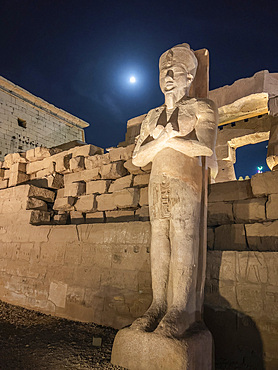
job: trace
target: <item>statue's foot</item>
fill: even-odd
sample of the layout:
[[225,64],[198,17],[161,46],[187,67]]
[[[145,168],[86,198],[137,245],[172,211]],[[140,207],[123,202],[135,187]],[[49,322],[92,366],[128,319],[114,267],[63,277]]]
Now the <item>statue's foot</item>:
[[175,308],[171,308],[166,314],[160,322],[154,332],[157,334],[169,337],[181,338],[184,334],[187,329],[189,328],[188,317],[187,313],[183,311],[181,311]]
[[162,317],[164,316],[166,309],[162,308],[162,306],[153,304],[150,307],[142,317],[140,317],[133,322],[130,328],[134,330],[140,330],[150,332],[154,331]]

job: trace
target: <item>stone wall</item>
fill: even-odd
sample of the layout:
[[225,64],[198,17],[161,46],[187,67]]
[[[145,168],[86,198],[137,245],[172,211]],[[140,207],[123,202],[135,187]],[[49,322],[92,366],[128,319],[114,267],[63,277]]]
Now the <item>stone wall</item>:
[[54,150],[41,147],[29,150],[25,153],[8,154],[5,158],[4,162],[0,162],[0,189],[11,187],[19,184],[28,182],[36,186],[58,190],[53,207],[37,208],[37,221],[33,220],[33,224],[45,223],[66,224],[71,223],[75,224],[100,222],[144,220],[148,219],[148,201],[147,188],[151,166],[139,168],[131,164],[131,156],[134,145],[123,148],[111,148],[109,152],[104,154],[102,149],[90,144],[70,149],[66,151]]
[[84,130],[89,124],[31,94],[25,90],[15,85],[4,78],[0,77],[0,161],[7,153],[19,152],[23,152],[31,148],[40,146],[53,147],[70,141],[77,140],[84,141]]
[[[147,187],[150,168],[139,168],[132,165],[130,158],[133,147],[115,148],[104,154],[100,149],[93,146],[84,146],[52,155],[44,149],[28,152],[24,155],[8,155],[2,165],[2,174],[8,171],[0,192],[0,298],[9,302],[56,315],[120,328],[130,323],[146,310],[151,301],[151,287],[149,254],[150,242],[150,227],[147,209]],[[212,184],[209,190],[208,221],[208,252],[205,300],[205,321],[214,335],[216,356],[252,368],[276,369],[278,364],[277,348],[278,338],[277,310],[278,294],[278,171],[254,175],[251,180]],[[25,183],[16,187],[10,179],[20,172],[21,158],[25,159]],[[51,181],[58,176],[57,182]]]

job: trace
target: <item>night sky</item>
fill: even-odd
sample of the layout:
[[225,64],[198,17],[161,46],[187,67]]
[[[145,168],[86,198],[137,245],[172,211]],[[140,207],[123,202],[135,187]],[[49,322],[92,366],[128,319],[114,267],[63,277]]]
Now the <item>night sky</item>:
[[[269,1],[244,0],[238,1],[181,1],[93,0],[89,1],[53,0],[2,0],[0,7],[1,20],[0,25],[0,75],[32,93],[92,124],[86,131],[86,142],[105,147],[115,146],[124,139],[127,120],[147,112],[152,108],[163,104],[163,97],[158,85],[158,58],[166,50],[177,43],[188,42],[193,49],[207,48],[210,52],[210,90],[232,83],[237,79],[252,76],[255,72],[266,69],[272,72],[278,72],[278,9],[277,0]],[[256,173],[256,165],[262,164],[264,153],[260,158],[257,149],[255,158],[251,155],[252,163],[242,160],[242,167],[236,170],[239,176]],[[128,81],[133,74],[138,81],[132,84]],[[260,144],[264,152],[266,144]]]

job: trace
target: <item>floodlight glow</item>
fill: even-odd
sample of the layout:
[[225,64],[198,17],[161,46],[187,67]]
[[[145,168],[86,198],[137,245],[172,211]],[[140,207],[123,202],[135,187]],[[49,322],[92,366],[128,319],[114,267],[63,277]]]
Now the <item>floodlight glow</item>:
[[129,83],[135,83],[136,82],[136,78],[133,76],[131,76],[129,81],[131,82]]

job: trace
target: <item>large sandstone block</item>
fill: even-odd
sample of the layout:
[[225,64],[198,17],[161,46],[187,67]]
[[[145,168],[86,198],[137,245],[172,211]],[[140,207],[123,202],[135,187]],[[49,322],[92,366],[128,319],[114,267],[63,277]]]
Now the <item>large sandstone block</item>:
[[2,165],[2,168],[9,168],[15,163],[26,163],[26,153],[10,153],[5,156],[4,161]]
[[31,198],[41,199],[42,200],[46,202],[53,203],[54,201],[55,196],[55,192],[51,190],[43,188],[36,187],[32,185],[29,186],[28,196]]
[[97,212],[99,211],[91,213],[86,213],[86,223],[103,223],[104,221],[104,212]]
[[30,224],[34,225],[38,225],[47,224],[50,222],[50,212],[43,211],[39,210],[33,210],[30,217]]
[[116,191],[121,190],[125,188],[129,188],[131,185],[132,179],[132,175],[129,175],[125,176],[116,180],[111,184],[109,188],[109,192],[112,193]]
[[13,198],[6,197],[8,198],[1,199],[0,202],[0,213],[5,216],[6,216],[11,213],[14,213],[19,212],[26,209],[27,199],[29,198],[24,197],[21,199]]
[[57,198],[54,203],[53,208],[54,210],[63,211],[67,211],[74,210],[74,206],[76,199],[77,198],[71,197],[66,197],[62,198]]
[[254,175],[251,179],[251,183],[253,194],[256,196],[261,196],[274,193],[278,193],[278,171],[272,171]]
[[100,173],[102,178],[105,179],[117,179],[127,174],[127,170],[126,169],[123,165],[124,162],[122,161],[117,161],[119,162],[114,162],[110,164],[105,165],[101,168]]
[[73,156],[70,160],[70,169],[72,172],[76,172],[83,171],[85,168],[85,160],[84,156],[79,156],[81,155],[74,157]]
[[139,205],[142,207],[148,205],[149,201],[148,200],[148,187],[146,187],[141,189],[140,188],[140,192]]
[[43,170],[49,166],[49,163],[50,162],[41,160],[42,161],[36,161],[28,163],[27,162],[26,169],[26,173],[29,174],[35,173],[39,171]]
[[109,150],[110,158],[111,162],[120,161],[118,160],[123,160],[125,161],[131,158],[132,157],[132,153],[134,149],[135,146],[134,145],[130,145],[126,147],[112,148]]
[[274,219],[272,220],[278,219],[278,194],[271,194],[270,196],[269,194],[268,200],[266,204],[266,211],[267,219]]
[[64,195],[65,189],[63,188],[57,190],[56,198],[62,198],[66,195]]
[[266,219],[266,215],[265,208],[266,198],[255,198],[257,199],[252,199],[236,201],[234,202],[233,207],[234,215],[236,224],[237,223],[248,223],[258,221],[262,221]]
[[115,210],[116,208],[116,207],[113,194],[103,194],[96,197],[97,203],[97,210],[100,211],[104,211]]
[[129,173],[136,175],[139,174],[143,174],[144,172],[141,168],[136,166],[133,164],[131,159],[128,159],[124,164],[124,166],[127,170]]
[[245,180],[243,181],[233,181],[220,183],[210,184],[209,189],[208,203],[212,202],[229,201],[247,199],[252,198],[253,195],[251,187],[250,180]]
[[130,210],[117,210],[113,211],[109,211],[105,212],[107,222],[120,222],[129,221],[133,221],[135,220],[134,211]]
[[85,165],[86,169],[91,169],[98,168],[102,167],[102,166],[110,163],[110,154],[108,153],[100,155],[96,154],[92,156],[85,157]]
[[245,225],[246,229],[246,233],[248,245],[250,249],[261,251],[278,251],[278,220],[271,222],[258,223],[250,224]]
[[147,173],[150,173],[152,168],[152,162],[149,163],[149,164],[143,167],[141,167],[141,170]]
[[71,224],[76,224],[76,225],[85,223],[85,219],[82,212],[80,211],[70,211],[70,216]]
[[2,200],[13,199],[17,199],[21,201],[25,198],[26,199],[27,199],[30,188],[30,185],[28,184],[24,184],[22,185],[2,190],[0,193],[0,201]]
[[136,220],[144,221],[148,221],[149,219],[149,208],[148,206],[144,206],[136,210],[135,215]]
[[62,212],[55,215],[54,214],[53,220],[54,224],[63,225],[65,225],[67,223],[68,217],[68,212]]
[[86,183],[84,182],[77,182],[69,184],[64,188],[64,196],[78,197],[79,196],[83,195],[86,191]]
[[16,162],[18,163],[13,163],[10,167],[10,171],[13,172],[18,172],[18,171],[22,172],[26,172],[26,163]]
[[216,228],[215,229],[215,238],[214,249],[219,250],[246,250],[247,248],[245,234],[244,225],[240,224],[233,224],[229,225],[222,225]]
[[149,179],[150,175],[148,174],[141,174],[143,175],[138,175],[134,177],[134,181],[133,186],[144,187],[142,186],[147,186],[149,183]]
[[0,189],[4,189],[8,187],[8,184],[9,180],[7,179],[5,180],[1,180],[0,183]]
[[11,171],[6,169],[4,172],[4,177],[2,178],[6,179],[9,179],[11,172]]
[[29,175],[26,174],[22,172],[17,171],[19,172],[11,172],[10,174],[8,186],[10,187],[27,182],[29,179]]
[[53,175],[49,175],[45,177],[45,178],[47,182],[47,187],[53,189],[59,189],[64,187],[64,177],[63,175],[58,173],[54,173]]
[[80,197],[79,197],[76,202],[74,206],[75,210],[79,212],[92,212],[96,211],[96,203],[95,196],[93,195],[84,195]]
[[209,227],[207,229],[207,245],[208,249],[213,250],[214,248],[214,237],[215,239],[214,233],[214,229]]
[[[62,253],[63,251],[63,243],[75,243],[79,241],[79,238],[76,226],[72,225],[68,225],[62,226],[63,225],[59,226],[52,226],[49,233],[48,237],[48,241],[49,243],[45,246],[49,251],[49,249],[56,250],[55,246],[58,242],[61,247]],[[60,264],[62,264],[62,258]]]
[[74,182],[83,181],[87,182],[93,180],[100,179],[99,170],[96,168],[91,170],[86,170],[74,173],[65,174],[64,177],[65,188],[67,186],[69,185],[67,184]]
[[130,188],[126,189],[124,189],[113,193],[114,201],[115,205],[119,208],[123,208],[136,207],[138,206],[139,198],[139,193],[138,189]]
[[[50,162],[50,163],[45,169],[41,170],[40,169],[37,173],[36,171],[36,178],[42,178],[49,175],[53,174],[55,171],[55,169],[54,162]],[[33,163],[35,163],[34,161]]]
[[38,210],[47,211],[47,203],[44,201],[40,199],[33,198],[29,198],[27,202],[26,209],[28,210],[32,209],[34,210]]
[[92,156],[96,154],[103,154],[104,152],[105,151],[101,148],[91,144],[87,144],[89,145],[78,146],[73,148],[68,151],[68,153],[72,153],[73,158],[74,157],[81,156],[87,157],[85,156]]
[[62,174],[67,173],[70,171],[70,160],[72,156],[72,154],[66,154],[62,155],[61,155],[55,159],[54,158],[55,164],[55,171]]
[[106,192],[107,188],[108,181],[104,180],[98,180],[94,181],[90,181],[86,183],[86,194],[93,194],[97,193],[98,194],[102,194]]
[[54,151],[56,150],[46,148],[44,147],[36,147],[36,148],[28,150],[26,153],[26,159],[31,162],[35,161],[39,161],[49,157],[56,152]]
[[208,221],[207,219],[208,226],[213,226],[227,224],[233,223],[234,220],[233,213],[232,203],[222,202],[216,202],[214,203],[209,203],[208,206]]

